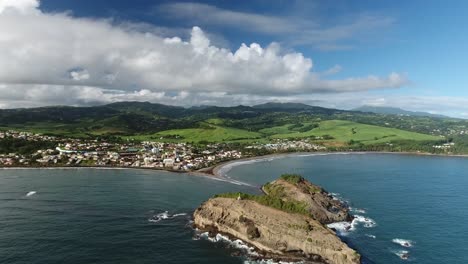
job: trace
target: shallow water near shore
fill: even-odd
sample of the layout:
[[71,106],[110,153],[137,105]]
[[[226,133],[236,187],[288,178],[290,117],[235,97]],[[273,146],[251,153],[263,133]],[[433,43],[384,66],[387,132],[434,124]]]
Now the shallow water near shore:
[[[231,191],[258,192],[256,188],[205,178],[159,171],[78,169],[74,170],[0,170],[0,263],[243,263],[244,258],[232,256],[233,251],[221,243],[213,243],[205,239],[194,240],[194,233],[190,226],[190,215],[199,204],[216,193]],[[468,218],[468,159],[463,158],[380,154],[334,154],[313,156],[291,156],[275,159],[269,158],[262,161],[230,165],[230,169],[223,171],[232,179],[258,186],[277,177],[282,173],[298,173],[350,203],[357,218],[349,232],[342,231],[342,237],[364,256],[364,263],[467,263],[465,242],[468,226],[464,221]],[[407,251],[409,256],[408,260],[399,259]]]

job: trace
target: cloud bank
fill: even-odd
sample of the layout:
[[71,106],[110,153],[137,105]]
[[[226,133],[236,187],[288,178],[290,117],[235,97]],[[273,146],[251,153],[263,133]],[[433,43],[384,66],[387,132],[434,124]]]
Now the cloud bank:
[[242,45],[234,51],[214,46],[202,29],[196,26],[192,28],[190,38],[186,40],[176,36],[169,38],[158,35],[156,30],[142,31],[141,27],[117,24],[110,19],[96,19],[76,18],[67,13],[45,13],[40,10],[40,2],[36,0],[0,0],[0,107],[24,107],[57,104],[81,105],[130,100],[162,102],[182,105],[210,103],[221,104],[248,97],[269,99],[323,93],[337,93],[363,91],[390,88],[399,88],[409,82],[403,74],[391,73],[386,77],[368,76],[337,80],[324,78],[342,69],[338,66],[323,75],[313,71],[313,60],[298,52],[284,51],[276,42],[264,47],[256,43]]

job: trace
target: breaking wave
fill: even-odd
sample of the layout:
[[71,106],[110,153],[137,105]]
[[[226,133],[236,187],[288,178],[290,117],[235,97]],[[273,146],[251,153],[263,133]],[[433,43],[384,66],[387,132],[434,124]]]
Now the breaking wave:
[[[255,248],[248,245],[246,243],[239,239],[232,240],[227,237],[219,233],[212,237],[210,237],[208,232],[203,232],[205,233],[200,233],[195,236],[193,240],[205,239],[211,242],[216,243],[220,242],[226,244],[228,247],[239,250],[241,252],[248,258],[255,258],[262,257],[255,250]],[[301,262],[277,262],[270,259],[246,259],[243,264],[284,264],[303,263]]]
[[31,191],[27,193],[26,196],[28,197],[36,194],[38,192],[34,191]]
[[351,212],[359,213],[361,214],[365,214],[367,213],[365,209],[357,208],[349,207],[351,208],[349,208]]
[[396,238],[392,240],[392,242],[400,245],[403,247],[407,247],[408,248],[413,246],[413,241],[404,239]]
[[228,237],[218,233],[213,237],[209,237],[209,232],[205,232],[196,236],[196,239],[200,239],[200,238],[208,240],[208,241],[216,243],[217,242],[222,242],[233,248],[240,250],[246,254],[250,256],[258,256],[258,254],[256,253],[254,248],[247,245],[246,243],[239,239],[234,240],[230,240]]
[[285,262],[281,261],[277,262],[269,259],[267,260],[248,260],[244,261],[244,264],[300,264],[305,262]]
[[150,218],[147,220],[150,222],[156,223],[161,221],[164,220],[168,219],[172,219],[176,217],[188,215],[185,213],[180,213],[172,215],[170,215],[168,211],[166,211],[155,215],[154,215]]
[[336,230],[342,235],[346,234],[348,232],[356,230],[357,227],[362,225],[363,227],[367,228],[371,228],[376,226],[376,222],[373,219],[359,215],[354,215],[354,219],[350,222],[337,222],[329,224],[327,226]]
[[401,250],[400,251],[396,251],[393,253],[402,259],[405,260],[409,259],[409,251],[405,250]]

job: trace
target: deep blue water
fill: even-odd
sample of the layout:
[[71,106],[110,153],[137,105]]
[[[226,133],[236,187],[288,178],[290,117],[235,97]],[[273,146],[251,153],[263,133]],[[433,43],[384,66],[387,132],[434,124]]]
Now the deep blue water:
[[[359,227],[354,231],[346,234],[345,239],[364,256],[367,263],[419,263],[430,264],[451,263],[468,263],[468,158],[381,154],[343,155],[308,156],[306,157],[291,157],[234,166],[227,175],[236,179],[260,184],[272,180],[282,173],[296,173],[301,174],[311,181],[322,186],[330,192],[338,193],[354,207],[361,209],[365,209],[366,213],[355,213],[373,219],[377,223],[374,228]],[[396,238],[411,240],[413,245],[411,248],[405,248],[391,241]],[[405,261],[400,259],[395,253],[406,249],[411,257]],[[373,235],[375,239],[368,236]]]
[[[70,170],[0,170],[0,263],[235,263],[243,263],[241,258],[232,256],[231,251],[224,246],[206,241],[193,239],[193,230],[188,226],[191,213],[200,203],[216,193],[230,191],[257,192],[254,188],[182,174],[175,174],[155,171],[74,169]],[[356,213],[374,220],[377,226],[369,228],[359,225],[355,231],[346,233],[343,238],[361,253],[367,263],[467,263],[468,220],[468,159],[461,158],[433,157],[402,155],[367,154],[363,155],[328,155],[324,156],[290,157],[234,166],[228,173],[229,177],[256,185],[260,185],[277,177],[282,173],[300,173],[313,182],[321,185],[331,192],[338,193],[355,208],[364,209],[367,213]],[[187,214],[153,223],[147,220],[164,211],[169,211],[169,215],[183,213]],[[411,240],[413,247],[407,249],[391,241],[396,238]],[[410,256],[410,260],[403,261],[394,253],[406,249]],[[25,196],[29,191],[37,191],[32,196]]]

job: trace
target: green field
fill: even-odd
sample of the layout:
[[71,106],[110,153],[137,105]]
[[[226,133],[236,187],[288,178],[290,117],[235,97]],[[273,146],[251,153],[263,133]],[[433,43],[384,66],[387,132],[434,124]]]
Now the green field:
[[[361,142],[365,144],[389,142],[395,140],[415,140],[419,141],[426,140],[440,140],[440,137],[413,132],[406,131],[398,129],[362,124],[349,121],[336,120],[322,121],[317,128],[304,132],[296,132],[288,130],[286,133],[280,133],[270,136],[273,138],[300,138],[320,136],[328,135],[334,138],[330,141],[344,142],[348,142],[351,140]],[[285,129],[288,125],[284,126],[269,128],[269,131],[286,131]]]
[[314,128],[314,125],[316,125],[316,123],[308,122],[303,122],[305,123],[288,124],[280,126],[270,127],[272,128],[266,128],[259,130],[260,133],[271,136],[271,135],[284,134],[299,132],[305,132],[310,130]]
[[224,142],[241,141],[245,142],[252,141],[267,141],[270,139],[290,139],[322,137],[326,135],[332,138],[325,140],[318,140],[328,142],[347,143],[351,140],[365,144],[384,143],[399,140],[413,140],[417,141],[440,140],[440,137],[434,136],[392,128],[369,125],[349,121],[335,120],[323,121],[319,123],[306,122],[301,124],[288,124],[269,128],[265,128],[255,132],[234,128],[220,126],[223,122],[218,119],[210,119],[200,123],[200,127],[196,128],[166,130],[158,133],[129,136],[125,137],[127,139],[144,141],[156,140],[170,142]]
[[264,136],[260,133],[239,129],[206,124],[204,127],[200,128],[178,129],[168,130],[152,134],[129,136],[124,138],[143,141],[146,140],[159,140],[169,142],[199,142],[203,141],[210,142],[223,142],[259,139]]

